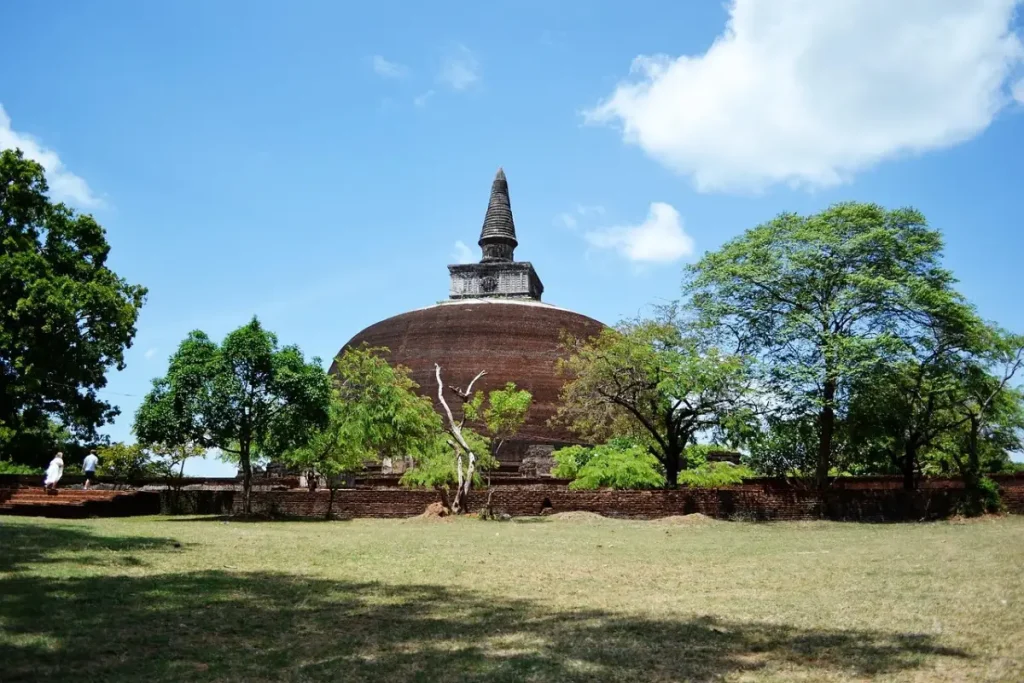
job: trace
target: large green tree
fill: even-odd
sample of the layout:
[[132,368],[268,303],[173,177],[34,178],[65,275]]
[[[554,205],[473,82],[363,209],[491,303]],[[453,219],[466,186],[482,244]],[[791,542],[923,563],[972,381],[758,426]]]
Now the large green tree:
[[970,307],[952,297],[945,297],[938,308],[928,306],[926,301],[914,315],[919,325],[906,327],[898,351],[852,380],[846,428],[850,442],[849,447],[862,462],[871,463],[884,471],[884,462],[889,461],[892,470],[902,475],[905,489],[915,489],[918,475],[922,472],[922,459],[933,445],[950,433],[959,431],[967,420],[956,408],[962,404],[965,378],[973,372],[979,358],[993,343],[995,331],[981,321]]
[[559,363],[560,372],[568,379],[561,392],[562,404],[555,418],[594,444],[615,436],[629,436],[646,445],[664,468],[666,486],[674,488],[680,471],[687,467],[686,448],[701,431],[725,428],[734,417],[744,411],[744,403],[750,392],[747,364],[741,356],[722,353],[699,338],[687,333],[673,308],[668,308],[656,319],[624,323],[613,329],[606,329],[592,339],[567,339],[568,358]]
[[735,341],[740,352],[756,355],[765,371],[764,385],[777,392],[777,404],[789,413],[787,420],[815,414],[817,425],[817,455],[815,473],[819,486],[826,486],[833,459],[837,418],[845,408],[851,385],[902,349],[904,335],[921,323],[914,318],[923,305],[936,306],[955,297],[952,274],[941,267],[942,239],[938,232],[929,228],[923,215],[914,209],[887,210],[875,204],[843,203],[809,217],[787,213],[746,232],[688,268],[683,287],[704,325]]
[[245,514],[251,513],[252,459],[257,455],[267,458],[276,457],[304,443],[313,428],[326,426],[331,396],[329,379],[316,358],[307,363],[297,345],[279,348],[276,335],[265,330],[254,317],[251,322],[228,334],[219,346],[202,331],[193,331],[181,344],[171,359],[167,375],[157,380],[136,413],[134,429],[139,441],[174,446],[194,444],[217,449],[238,462],[243,472],[243,500]]
[[326,516],[331,516],[339,475],[360,471],[367,463],[385,457],[393,459],[416,458],[441,436],[441,421],[430,400],[415,393],[418,386],[410,377],[407,367],[391,367],[384,358],[389,349],[365,346],[348,349],[336,359],[334,380],[335,393],[327,426],[312,429],[305,443],[287,452],[283,460],[313,477],[324,477],[331,491]]
[[14,149],[0,151],[0,455],[23,460],[48,430],[48,420],[54,419],[67,426],[78,439],[95,439],[96,428],[112,420],[120,411],[97,395],[106,384],[106,371],[124,368],[124,350],[130,346],[136,332],[136,320],[146,294],[144,287],[129,284],[106,265],[110,249],[103,228],[89,215],[80,215],[63,204],[49,202],[43,167]]

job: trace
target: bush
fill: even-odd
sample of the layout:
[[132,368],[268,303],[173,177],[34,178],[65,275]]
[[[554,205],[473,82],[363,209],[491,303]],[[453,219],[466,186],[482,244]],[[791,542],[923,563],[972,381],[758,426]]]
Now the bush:
[[0,475],[41,475],[45,472],[43,469],[15,463],[8,461],[0,460]]
[[123,483],[132,482],[152,475],[152,463],[149,455],[139,444],[131,444],[115,443],[97,450],[97,454],[100,459],[99,474],[105,476],[113,478],[116,482]]
[[551,472],[552,476],[565,479],[575,479],[578,475],[580,468],[587,464],[592,457],[594,449],[577,445],[556,449],[552,454],[556,464]]
[[678,476],[678,485],[699,488],[715,488],[742,483],[744,479],[758,476],[755,472],[747,466],[721,462],[704,463],[698,467],[681,471]]
[[642,489],[659,488],[665,486],[665,479],[660,469],[660,462],[643,447],[634,445],[624,448],[610,443],[592,449],[584,464],[578,468],[577,476],[568,488],[576,490],[589,490],[601,488],[626,489]]
[[996,514],[1004,510],[998,486],[994,480],[982,476],[977,482],[975,487],[967,487],[960,511],[964,516],[976,516],[987,513]]

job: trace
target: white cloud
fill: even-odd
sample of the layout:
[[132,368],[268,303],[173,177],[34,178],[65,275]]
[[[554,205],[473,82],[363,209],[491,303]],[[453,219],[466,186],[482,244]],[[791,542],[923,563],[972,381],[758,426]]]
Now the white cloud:
[[158,351],[158,347],[152,347],[145,351],[144,358],[148,360],[154,357]]
[[1007,78],[1024,61],[1024,47],[1010,27],[1019,0],[732,0],[727,29],[704,54],[695,56],[640,56],[634,61],[631,81],[621,83],[608,98],[584,114],[589,122],[621,124],[624,139],[675,171],[691,176],[698,190],[758,191],[778,182],[807,187],[832,185],[849,180],[854,174],[889,158],[952,146],[980,134],[1009,101]]
[[81,207],[97,207],[102,205],[102,201],[95,196],[84,179],[67,170],[56,152],[45,147],[30,135],[17,132],[11,128],[11,118],[0,104],[0,149],[20,148],[25,157],[34,160],[44,167],[51,194],[54,198]]
[[441,68],[438,75],[438,80],[452,89],[459,91],[465,90],[477,84],[480,79],[480,66],[475,56],[465,45],[459,45],[450,53],[443,58]]
[[473,252],[462,240],[454,242],[454,250],[451,255],[451,258],[455,260],[455,262],[463,264],[468,263],[474,263],[477,259]]
[[377,75],[386,78],[402,78],[408,75],[409,71],[408,67],[402,64],[390,61],[380,55],[376,55],[371,58],[372,68]]
[[672,206],[666,203],[656,202],[651,204],[648,216],[644,222],[638,225],[606,228],[586,233],[586,239],[595,247],[606,249],[614,249],[633,262],[668,263],[693,254],[694,248],[693,239],[684,232],[679,212]]
[[1020,103],[1024,105],[1024,77],[1016,82],[1012,89],[1012,93],[1015,100]]
[[557,216],[556,221],[566,228],[571,229],[575,229],[578,224],[577,218],[572,213],[566,212],[562,212]]
[[425,107],[431,97],[432,98],[436,92],[433,90],[429,90],[414,98],[413,102],[417,108],[421,108]]
[[571,230],[577,229],[579,222],[579,218],[585,218],[589,216],[603,215],[605,211],[604,207],[599,205],[588,206],[588,205],[577,204],[573,211],[562,212],[556,216],[555,223]]

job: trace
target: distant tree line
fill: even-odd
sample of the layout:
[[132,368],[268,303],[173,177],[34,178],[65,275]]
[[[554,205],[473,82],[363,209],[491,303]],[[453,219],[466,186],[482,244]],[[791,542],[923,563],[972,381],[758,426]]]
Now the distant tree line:
[[653,457],[667,487],[677,486],[679,473],[690,467],[686,449],[702,436],[745,450],[747,465],[762,474],[810,478],[822,489],[835,477],[850,474],[894,474],[902,476],[905,489],[914,489],[923,474],[960,475],[981,506],[994,489],[986,474],[1016,469],[1009,455],[1021,448],[1024,402],[1014,381],[1024,363],[1024,338],[985,321],[955,287],[955,279],[941,264],[942,238],[912,208],[890,211],[873,204],[845,203],[808,217],[787,213],[750,230],[686,269],[680,301],[657,311],[651,318],[623,323],[593,339],[568,339],[569,358],[561,364],[567,379],[558,420],[594,442],[627,436]]

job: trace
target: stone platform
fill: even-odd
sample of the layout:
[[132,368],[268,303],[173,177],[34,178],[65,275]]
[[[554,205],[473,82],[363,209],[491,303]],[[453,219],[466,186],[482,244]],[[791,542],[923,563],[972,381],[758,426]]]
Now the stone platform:
[[61,518],[111,517],[156,514],[160,512],[159,494],[141,491],[59,489],[53,492],[48,492],[39,487],[0,488],[0,515],[38,516]]

